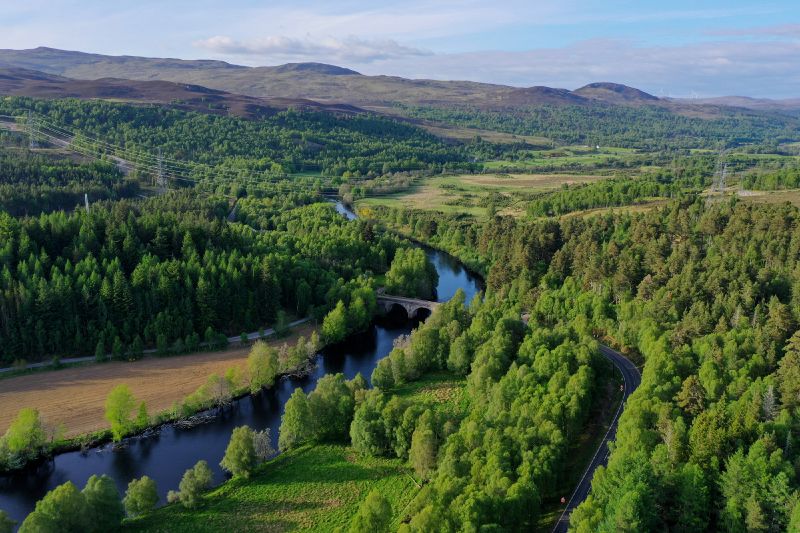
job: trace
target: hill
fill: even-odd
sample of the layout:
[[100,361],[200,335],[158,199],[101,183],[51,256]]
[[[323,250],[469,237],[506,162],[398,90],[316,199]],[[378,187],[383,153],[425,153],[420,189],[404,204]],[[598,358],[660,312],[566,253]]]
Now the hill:
[[742,96],[721,96],[723,97],[701,98],[695,98],[691,99],[681,98],[673,98],[668,100],[683,105],[707,105],[734,107],[760,111],[800,111],[800,98],[782,99],[777,100],[773,99],[759,98],[754,98]]
[[657,97],[635,88],[620,84],[607,82],[590,83],[572,92],[583,97],[615,104],[636,103],[656,103],[661,100]]
[[0,68],[0,94],[15,96],[25,96],[37,98],[67,98],[115,100],[129,102],[168,104],[178,108],[216,114],[226,114],[250,118],[269,115],[289,107],[320,110],[349,114],[363,112],[355,107],[342,104],[322,104],[308,99],[290,98],[260,98],[235,94],[192,84],[155,80],[145,81],[111,78],[88,80],[73,79],[54,74],[50,74],[24,68]]
[[345,102],[360,106],[383,106],[399,104],[445,106],[464,104],[485,108],[504,108],[523,105],[590,105],[593,100],[568,90],[545,87],[518,88],[502,85],[464,81],[445,81],[403,78],[395,76],[366,76],[350,69],[318,63],[293,63],[279,66],[247,67],[211,60],[188,60],[123,56],[110,56],[40,47],[28,50],[0,50],[0,67],[28,69],[83,80],[97,80],[107,78],[120,78],[142,81],[160,80],[199,85],[222,91],[254,97],[269,97],[300,98],[323,102]]
[[[120,80],[172,82],[222,91],[206,98],[230,100],[230,108],[238,113],[252,105],[285,106],[289,101],[294,105],[347,104],[383,111],[398,105],[436,107],[468,106],[485,110],[503,110],[542,105],[596,107],[600,104],[630,107],[655,106],[685,116],[708,118],[724,116],[743,108],[756,111],[781,112],[800,110],[800,99],[774,100],[733,97],[698,99],[660,98],[629,86],[608,82],[591,83],[575,90],[539,86],[519,87],[469,81],[414,79],[383,75],[371,76],[338,66],[321,63],[292,63],[276,66],[248,67],[215,60],[192,60],[105,55],[41,47],[27,50],[0,50],[0,68],[25,69],[78,80],[104,81],[103,86],[95,89],[101,93],[119,91]],[[163,85],[150,87],[132,86],[131,93],[142,92],[148,95],[183,92]],[[64,89],[82,94],[89,89],[73,85]],[[63,80],[44,79],[41,84],[66,84]],[[247,101],[244,97],[282,99],[270,101]],[[197,91],[192,89],[188,99],[193,100]],[[231,95],[243,95],[234,99]]]

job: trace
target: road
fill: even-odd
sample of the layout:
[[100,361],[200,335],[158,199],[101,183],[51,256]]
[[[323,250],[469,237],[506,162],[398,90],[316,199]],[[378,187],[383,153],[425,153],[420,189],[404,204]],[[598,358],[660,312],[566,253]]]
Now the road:
[[603,439],[566,505],[565,509],[553,529],[553,533],[563,533],[567,532],[572,511],[586,499],[590,491],[593,475],[598,466],[607,464],[608,455],[608,442],[615,440],[619,417],[628,398],[641,382],[641,376],[639,371],[633,363],[618,352],[601,344],[600,349],[602,355],[608,359],[622,374],[624,382],[624,392],[622,400]]
[[[58,361],[63,365],[95,361],[95,356],[85,356],[87,357],[63,358]],[[46,362],[32,363],[27,365],[24,369],[31,369],[52,366],[52,361],[44,361]],[[287,327],[294,327],[310,321],[309,317],[290,322]],[[247,334],[249,342],[258,339],[261,335],[261,331],[255,331]],[[241,342],[241,336],[228,337],[228,344],[235,344]],[[267,328],[263,333],[265,337],[271,336],[275,333],[274,328]],[[17,367],[0,368],[0,373],[7,372],[14,370],[21,370]],[[142,352],[145,355],[155,354],[157,349],[147,349]],[[107,354],[109,358],[112,354]],[[207,343],[201,343],[202,346]]]

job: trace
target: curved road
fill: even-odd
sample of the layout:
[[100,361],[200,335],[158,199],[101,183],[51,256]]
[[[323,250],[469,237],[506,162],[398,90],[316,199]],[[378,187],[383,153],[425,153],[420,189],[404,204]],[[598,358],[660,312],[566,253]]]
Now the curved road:
[[585,471],[554,528],[553,533],[567,533],[572,511],[586,499],[590,491],[593,475],[598,466],[607,464],[608,455],[608,443],[615,438],[618,424],[619,417],[628,398],[641,382],[640,372],[632,362],[616,351],[604,345],[600,345],[600,352],[605,357],[621,372],[624,382],[624,392],[622,400],[602,441]]

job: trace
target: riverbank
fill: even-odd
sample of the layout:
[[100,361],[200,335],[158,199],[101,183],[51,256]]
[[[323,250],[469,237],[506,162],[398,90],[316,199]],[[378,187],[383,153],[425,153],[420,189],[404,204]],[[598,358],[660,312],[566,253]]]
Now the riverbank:
[[[61,358],[54,360],[26,364],[19,366],[4,367],[0,368],[0,379],[41,371],[58,370],[68,367],[75,367],[98,363],[96,356],[81,356],[83,357]],[[247,340],[250,342],[267,337],[275,335],[275,328],[269,328],[261,332],[255,332],[247,333]],[[158,349],[153,348],[142,351],[142,357],[158,357]],[[288,329],[308,322],[311,318],[302,318],[287,324]],[[228,337],[227,338],[228,345],[241,343],[241,335]],[[108,353],[106,356],[107,360],[112,360],[114,354]],[[200,347],[208,346],[206,342],[201,342]],[[179,355],[194,355],[192,354],[176,354]]]
[[[63,424],[65,428],[64,437],[68,439],[105,430],[108,424],[104,417],[106,396],[113,387],[120,384],[127,384],[137,400],[145,402],[150,413],[155,414],[169,409],[206,382],[211,374],[223,375],[228,368],[237,367],[244,370],[250,346],[238,346],[224,350],[158,358],[147,358],[133,362],[111,362],[66,368],[49,372],[36,372],[4,379],[0,391],[0,434],[4,433],[16,416],[20,406],[35,408],[48,424],[56,426]],[[278,347],[286,343],[292,346],[301,335],[309,338],[315,328],[308,323],[294,328],[288,338],[267,340],[271,346]]]

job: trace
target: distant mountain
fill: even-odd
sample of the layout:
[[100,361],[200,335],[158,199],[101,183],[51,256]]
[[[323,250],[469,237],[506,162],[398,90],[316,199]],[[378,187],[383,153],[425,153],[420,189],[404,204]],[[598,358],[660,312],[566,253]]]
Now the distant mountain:
[[346,102],[353,105],[379,107],[399,104],[444,106],[458,104],[467,104],[480,107],[501,107],[549,104],[591,105],[594,100],[568,90],[545,87],[522,88],[493,84],[464,81],[413,80],[394,76],[367,76],[346,68],[319,63],[296,63],[266,67],[244,67],[220,61],[149,58],[126,56],[109,56],[41,47],[28,50],[0,50],[0,66],[25,68],[77,79],[92,80],[104,78],[116,78],[136,80],[160,80],[193,84],[233,93],[256,97],[303,98],[321,102]]
[[234,94],[197,85],[157,80],[145,81],[110,78],[103,78],[95,80],[79,80],[22,68],[0,68],[0,94],[44,98],[108,99],[139,103],[152,103],[167,104],[180,108],[218,114],[227,114],[251,118],[273,114],[278,111],[290,107],[316,109],[348,114],[364,112],[354,106],[323,104],[306,99],[288,98],[259,98]]
[[645,104],[650,104],[657,103],[661,100],[657,97],[635,88],[620,84],[607,82],[590,83],[574,91],[572,93],[588,98],[615,104],[628,104],[632,103]]
[[353,70],[328,64],[311,62],[307,62],[305,63],[290,63],[275,67],[273,67],[274,72],[280,73],[293,72],[311,72],[315,73],[335,76],[344,75],[354,75],[361,76],[361,74]]
[[[398,105],[445,107],[464,105],[481,109],[507,110],[525,106],[548,105],[596,106],[601,105],[634,106],[655,106],[683,115],[702,118],[712,118],[738,112],[730,108],[744,108],[760,112],[793,112],[800,108],[800,100],[773,101],[736,97],[705,99],[662,99],[635,88],[610,82],[592,83],[573,91],[540,86],[524,88],[467,81],[446,81],[363,75],[353,70],[323,63],[292,63],[278,66],[248,67],[212,60],[189,60],[127,56],[110,56],[41,47],[27,50],[0,50],[0,68],[34,71],[63,78],[34,80],[35,74],[29,74],[26,83],[6,81],[0,87],[5,94],[25,94],[55,97],[60,94],[102,98],[122,97],[142,101],[165,101],[168,95],[177,95],[172,99],[189,101],[190,105],[199,106],[222,99],[234,113],[246,115],[261,112],[258,106],[279,107],[289,105],[320,107],[347,112],[357,112],[362,108],[394,114],[402,113]],[[136,83],[157,81],[178,84],[143,86]],[[201,94],[201,89],[218,91]]]
[[732,107],[736,107],[761,111],[800,111],[800,98],[786,99],[775,99],[755,98],[740,96],[722,96],[724,97],[701,98],[670,98],[669,101],[681,104],[694,105],[708,105]]

